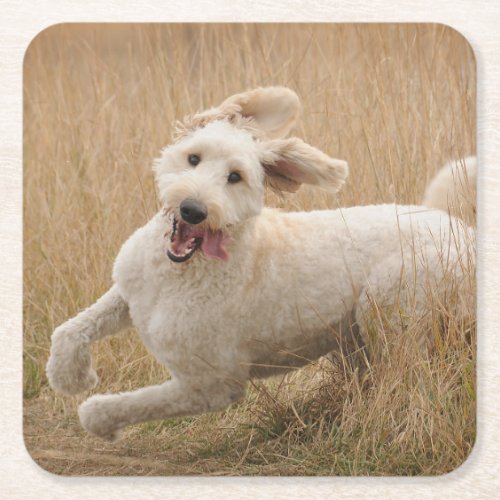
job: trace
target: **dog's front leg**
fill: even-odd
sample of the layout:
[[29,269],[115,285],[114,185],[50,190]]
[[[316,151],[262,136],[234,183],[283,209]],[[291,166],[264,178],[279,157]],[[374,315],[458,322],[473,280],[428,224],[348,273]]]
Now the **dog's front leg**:
[[238,400],[244,395],[244,384],[235,382],[231,383],[223,381],[190,380],[182,381],[175,379],[156,386],[152,386],[125,393],[93,396],[84,402],[79,409],[80,422],[87,431],[103,439],[114,440],[119,437],[119,431],[128,425],[186,415],[191,415],[221,410]]
[[49,384],[57,392],[72,395],[94,387],[98,381],[97,373],[91,368],[90,344],[104,337],[115,333],[131,325],[127,304],[119,293],[116,284],[107,292],[93,305],[58,327],[52,334],[50,355],[46,369]]

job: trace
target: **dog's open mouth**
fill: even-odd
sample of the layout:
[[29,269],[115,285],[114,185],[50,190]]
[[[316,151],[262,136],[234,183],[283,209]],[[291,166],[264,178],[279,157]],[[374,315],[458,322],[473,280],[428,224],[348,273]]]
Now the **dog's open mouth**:
[[171,261],[179,263],[184,262],[191,258],[199,248],[206,257],[226,261],[230,258],[225,245],[231,238],[229,234],[221,230],[215,230],[199,225],[192,225],[182,220],[172,217],[172,224],[171,231],[166,233],[167,241],[167,255]]

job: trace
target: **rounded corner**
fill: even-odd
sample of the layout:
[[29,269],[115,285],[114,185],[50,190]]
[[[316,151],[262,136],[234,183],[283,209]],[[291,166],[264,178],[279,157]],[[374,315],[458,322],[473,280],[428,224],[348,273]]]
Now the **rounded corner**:
[[39,469],[45,474],[48,474],[54,478],[67,477],[63,474],[59,474],[50,470],[46,468],[33,456],[32,451],[28,445],[26,441],[26,431],[25,426],[23,426],[22,439],[23,445],[27,455],[35,465]]
[[437,27],[440,27],[448,31],[461,39],[469,49],[472,55],[474,62],[474,66],[477,70],[477,58],[476,53],[474,47],[467,37],[457,28],[443,22],[438,22],[434,23],[429,23]]
[[54,29],[58,29],[63,26],[69,25],[75,23],[65,22],[58,22],[45,27],[35,34],[31,39],[25,49],[23,56],[22,61],[23,74],[24,70],[27,56],[35,44],[49,31]]
[[[476,422],[474,438],[471,448],[464,460],[458,465],[454,468],[446,472],[433,476],[440,479],[450,480],[454,479],[457,474],[462,474],[463,468],[471,467],[470,462],[475,460],[475,456],[480,452],[477,451],[478,445],[477,447],[478,438],[477,440],[478,427]],[[477,407],[476,409],[476,416],[477,414]]]

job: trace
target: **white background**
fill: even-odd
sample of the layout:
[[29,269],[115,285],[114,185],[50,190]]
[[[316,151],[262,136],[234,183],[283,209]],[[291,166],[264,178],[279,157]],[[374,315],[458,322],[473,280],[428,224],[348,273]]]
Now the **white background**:
[[[500,498],[500,330],[500,198],[500,2],[465,0],[324,0],[178,1],[144,0],[140,1],[50,0],[28,1],[0,0],[0,430],[0,498],[80,498],[84,499],[175,498],[366,498]],[[478,425],[477,442],[469,459],[457,470],[445,476],[432,478],[205,478],[68,478],[51,475],[37,466],[25,450],[22,435],[22,67],[23,55],[29,43],[38,32],[54,23],[71,22],[230,22],[234,21],[367,22],[437,22],[449,25],[460,31],[470,42],[477,58],[478,92],[478,148],[479,164],[478,209],[479,294],[478,301]]]

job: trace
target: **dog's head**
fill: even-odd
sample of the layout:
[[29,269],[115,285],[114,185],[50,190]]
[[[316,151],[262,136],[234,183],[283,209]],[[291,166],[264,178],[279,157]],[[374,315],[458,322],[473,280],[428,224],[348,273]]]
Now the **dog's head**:
[[155,162],[154,170],[161,202],[169,219],[169,229],[167,233],[167,254],[173,262],[186,262],[199,248],[205,257],[225,260],[229,259],[226,244],[231,238],[231,227],[259,214],[264,204],[264,192],[266,184],[274,190],[295,192],[303,182],[331,191],[337,191],[347,176],[347,163],[333,159],[297,138],[284,138],[294,124],[300,111],[300,101],[293,91],[281,86],[257,89],[230,97],[219,106],[186,118],[178,127],[178,136],[175,142],[163,150],[161,158]]

